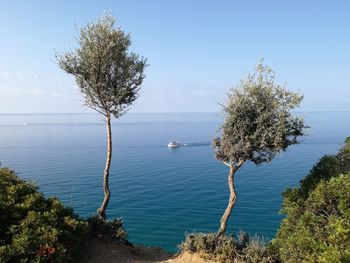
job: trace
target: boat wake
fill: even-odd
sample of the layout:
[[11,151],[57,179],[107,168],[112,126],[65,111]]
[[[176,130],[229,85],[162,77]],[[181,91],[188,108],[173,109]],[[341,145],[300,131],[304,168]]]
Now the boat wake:
[[172,148],[173,150],[173,148],[184,147],[194,147],[203,146],[207,146],[211,145],[210,142],[203,142],[187,143],[181,143],[177,141],[170,141],[168,145],[168,148]]
[[184,143],[183,146],[209,146],[212,144],[209,142],[200,142],[196,143]]

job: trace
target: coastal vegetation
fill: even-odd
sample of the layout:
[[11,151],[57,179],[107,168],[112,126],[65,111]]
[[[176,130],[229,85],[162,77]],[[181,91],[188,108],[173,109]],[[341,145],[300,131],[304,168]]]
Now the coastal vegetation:
[[282,212],[288,216],[283,221],[273,245],[278,247],[279,254],[283,262],[289,263],[296,262],[350,262],[350,173],[346,173],[330,179],[329,181],[322,180],[315,189],[309,195],[303,204],[291,203],[289,197],[285,197],[285,204]]
[[236,238],[232,235],[222,235],[220,239],[217,239],[217,233],[194,233],[187,235],[183,243],[181,243],[179,247],[182,252],[197,253],[205,259],[217,262],[223,262],[227,263],[234,262],[256,263],[278,262],[272,255],[266,243],[263,239],[256,236],[251,238],[247,233],[240,232]]
[[319,162],[312,168],[310,172],[300,183],[299,187],[287,189],[283,194],[284,198],[282,212],[286,217],[282,222],[281,226],[273,243],[278,249],[280,257],[283,262],[350,262],[350,165],[350,137],[345,140],[344,144],[337,155],[327,155],[321,158]]
[[228,93],[228,102],[223,106],[226,118],[221,128],[221,135],[213,140],[212,144],[215,152],[216,158],[229,167],[228,183],[230,194],[227,207],[221,219],[219,229],[217,235],[219,237],[225,234],[227,223],[236,202],[237,196],[235,186],[235,174],[244,163],[248,161],[258,165],[262,163],[269,162],[280,152],[286,150],[288,146],[298,143],[298,137],[305,135],[305,126],[302,118],[293,116],[292,111],[301,103],[303,96],[288,90],[285,87],[275,83],[275,75],[273,69],[264,65],[261,59],[256,67],[256,72],[250,74]]
[[34,183],[19,178],[15,172],[7,168],[0,168],[0,263],[33,262],[78,262],[81,255],[81,250],[86,240],[99,236],[103,236],[109,240],[118,241],[129,244],[126,240],[127,235],[124,229],[122,220],[118,218],[107,221],[101,220],[99,216],[93,216],[86,220],[79,218],[70,207],[65,206],[59,199],[51,197],[46,199]]
[[78,251],[82,240],[88,232],[88,224],[73,213],[72,209],[66,207],[56,198],[46,198],[38,191],[38,187],[33,183],[24,181],[18,177],[14,171],[6,168],[0,168],[0,262],[71,262]]
[[144,70],[147,65],[145,59],[134,53],[129,51],[131,44],[130,35],[125,33],[121,28],[115,26],[115,20],[112,15],[106,14],[95,23],[90,23],[80,30],[79,41],[79,47],[73,51],[67,52],[63,54],[55,54],[60,68],[75,77],[76,83],[85,99],[85,105],[96,111],[104,116],[106,121],[107,135],[107,156],[104,170],[103,179],[104,198],[98,212],[102,218],[106,218],[106,211],[110,198],[111,193],[109,187],[109,174],[112,156],[112,142],[111,117],[119,118],[126,112],[137,98],[142,84],[145,77]]

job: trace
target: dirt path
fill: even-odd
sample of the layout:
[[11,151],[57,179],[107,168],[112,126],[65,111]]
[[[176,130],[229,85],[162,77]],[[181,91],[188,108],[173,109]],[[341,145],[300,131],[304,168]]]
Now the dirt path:
[[80,262],[85,263],[144,263],[161,262],[171,258],[172,254],[169,253],[164,250],[159,248],[149,247],[140,247],[136,246],[132,247],[122,244],[117,241],[113,240],[109,240],[103,237],[95,237],[93,238],[89,238],[85,243],[82,249],[81,257]]
[[204,260],[197,255],[187,253],[180,255],[173,255],[160,248],[154,247],[133,246],[133,247],[122,244],[114,240],[109,240],[103,237],[94,237],[87,240],[82,248],[81,255],[79,262],[84,263],[157,263],[211,263]]

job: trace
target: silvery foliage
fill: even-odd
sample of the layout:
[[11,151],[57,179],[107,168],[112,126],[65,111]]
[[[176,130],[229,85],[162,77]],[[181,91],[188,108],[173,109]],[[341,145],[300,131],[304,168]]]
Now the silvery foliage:
[[112,15],[105,15],[95,23],[90,23],[81,29],[78,40],[79,46],[74,51],[65,53],[64,55],[55,54],[60,67],[68,73],[74,75],[78,86],[85,98],[85,104],[91,108],[104,115],[112,114],[117,118],[124,114],[137,97],[140,88],[144,78],[144,69],[146,66],[146,60],[133,53],[128,51],[131,44],[130,36],[124,33],[120,27],[115,27],[115,20]]
[[249,75],[245,80],[241,80],[238,86],[231,89],[229,93],[227,102],[224,106],[225,120],[220,130],[222,134],[213,140],[213,146],[217,159],[233,165],[243,161],[249,160],[256,164],[270,161],[275,157],[278,152],[283,151],[290,145],[298,143],[298,137],[305,135],[304,119],[293,115],[292,110],[296,108],[301,103],[303,96],[288,90],[283,86],[275,83],[275,72],[269,67],[264,65],[261,59],[256,67],[255,73]]

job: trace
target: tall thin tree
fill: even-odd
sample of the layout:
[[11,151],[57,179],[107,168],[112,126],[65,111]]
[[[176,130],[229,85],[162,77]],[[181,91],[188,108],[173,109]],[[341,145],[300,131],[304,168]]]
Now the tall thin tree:
[[213,140],[213,146],[217,159],[221,161],[229,167],[228,184],[230,193],[228,205],[221,219],[217,237],[221,236],[226,232],[227,223],[236,202],[237,197],[234,180],[234,177],[237,171],[245,162],[250,161],[256,164],[272,161],[278,152],[286,150],[288,146],[298,143],[298,137],[305,135],[305,126],[302,118],[297,117],[292,115],[292,110],[301,103],[303,96],[293,92],[289,91],[283,86],[276,84],[274,71],[269,67],[263,65],[262,59],[257,66],[255,74],[249,74],[247,79],[241,81],[239,85],[231,90],[228,96],[228,100],[224,108],[226,116],[224,123],[221,128],[221,135]]
[[130,35],[125,33],[121,28],[115,26],[115,20],[113,16],[109,14],[99,19],[96,23],[90,23],[81,29],[79,37],[78,46],[75,50],[61,54],[56,54],[56,58],[61,69],[74,76],[77,84],[85,99],[85,105],[105,116],[106,120],[107,136],[107,156],[104,171],[103,181],[104,197],[103,201],[100,207],[97,211],[104,219],[106,216],[106,209],[110,200],[109,177],[109,173],[112,156],[112,142],[111,117],[119,118],[125,113],[137,98],[142,84],[145,77],[144,70],[147,65],[145,59],[129,51],[131,44]]

